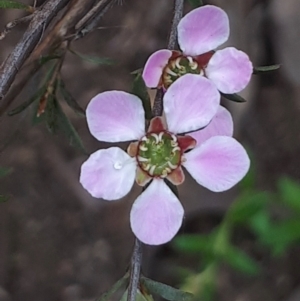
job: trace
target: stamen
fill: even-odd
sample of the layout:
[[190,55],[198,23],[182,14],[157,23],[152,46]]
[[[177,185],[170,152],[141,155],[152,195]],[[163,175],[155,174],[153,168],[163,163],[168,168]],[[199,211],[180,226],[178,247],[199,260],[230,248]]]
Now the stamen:
[[173,148],[172,151],[173,152],[180,151],[181,149],[177,146]]
[[190,64],[190,66],[193,62],[193,61],[192,57],[188,56],[185,58],[187,58]]
[[152,135],[155,139],[156,141],[156,145],[159,141],[159,136],[155,133],[151,133],[151,137]]
[[178,146],[178,143],[174,141],[171,141],[171,146],[174,147]]
[[176,143],[177,139],[176,135],[172,134],[171,135],[171,136],[174,142],[175,141]]
[[181,58],[180,57],[176,59],[175,62],[175,66],[179,69],[181,69],[183,66],[180,65]]
[[147,171],[150,169],[151,165],[149,164],[143,164],[143,168],[146,172]]
[[150,140],[145,136],[144,137],[143,136],[141,140],[147,142]]
[[156,168],[156,165],[155,165],[151,166],[151,167],[149,171],[149,173],[152,177],[154,174],[154,172]]
[[165,69],[167,73],[173,76],[177,77],[177,74],[174,72],[168,67]]
[[198,64],[195,62],[194,62],[190,64],[190,66],[192,70],[196,70],[198,68]]
[[159,141],[162,141],[162,139],[164,132],[160,132],[158,136]]
[[147,158],[143,158],[145,157],[138,156],[137,158],[139,162],[147,162],[150,160]]
[[139,147],[140,150],[142,151],[146,151],[149,149],[144,145],[140,144]]
[[[167,163],[171,169],[175,169],[179,166],[176,165],[173,165],[169,160]],[[170,171],[171,171],[171,170],[170,169]]]

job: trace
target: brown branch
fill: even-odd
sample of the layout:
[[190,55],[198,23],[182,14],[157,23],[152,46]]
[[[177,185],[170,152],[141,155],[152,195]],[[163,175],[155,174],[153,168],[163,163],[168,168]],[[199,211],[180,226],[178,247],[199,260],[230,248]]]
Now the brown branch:
[[135,241],[134,248],[131,260],[130,271],[130,279],[129,283],[127,301],[136,301],[136,297],[137,291],[139,284],[140,278],[140,274],[142,259],[142,244],[136,237]]
[[118,1],[116,0],[100,0],[90,11],[76,26],[76,29],[77,33],[75,39],[78,39],[84,36],[96,28],[99,21],[106,12],[107,10],[111,8],[114,3]]
[[[116,0],[103,0],[95,4],[95,0],[71,0],[66,11],[53,27],[49,33],[35,49],[27,61],[27,65],[23,66],[23,70],[19,77],[21,77],[19,81],[13,85],[8,94],[6,95],[0,108],[0,116],[5,112],[10,105],[19,94],[33,75],[38,71],[41,66],[40,59],[43,55],[50,55],[62,45],[60,44],[71,35],[73,38],[77,36],[76,32],[80,30],[85,30],[84,33],[85,34],[92,30],[90,29],[91,25],[96,24],[95,27],[100,18]],[[83,24],[82,20],[86,19],[86,24]],[[78,25],[82,24],[83,28],[79,28]],[[89,15],[89,18],[85,18],[85,15]],[[96,6],[98,10],[94,10]],[[93,14],[89,13],[93,10]]]
[[30,23],[28,28],[21,39],[12,52],[3,63],[0,68],[0,101],[5,96],[15,78],[16,75],[22,66],[25,61],[39,42],[42,35],[44,31],[47,26],[58,12],[70,1],[68,0],[55,0],[51,1],[48,1],[41,9],[34,12],[32,21]]

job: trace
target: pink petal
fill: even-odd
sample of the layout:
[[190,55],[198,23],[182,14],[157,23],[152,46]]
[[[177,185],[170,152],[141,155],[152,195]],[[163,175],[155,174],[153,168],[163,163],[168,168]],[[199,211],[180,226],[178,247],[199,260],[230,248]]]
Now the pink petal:
[[152,183],[149,186],[136,200],[133,205],[130,216],[131,226],[132,230],[138,239],[142,241],[143,243],[151,245],[159,245],[170,241],[176,234],[181,226],[184,213],[184,210],[180,202],[163,180],[159,179],[153,179]]
[[221,9],[215,6],[207,5],[193,10],[182,18],[178,26],[178,40],[181,50],[187,55],[196,56],[194,55],[199,55],[214,49],[228,40],[229,34],[229,22],[227,14]]
[[231,115],[228,110],[221,106],[219,106],[217,113],[206,127],[200,130],[195,132],[189,133],[189,136],[193,137],[197,142],[198,145],[203,143],[205,141],[214,136],[232,136],[233,134],[233,121]]
[[189,152],[185,154],[186,161],[183,165],[197,182],[201,185],[215,192],[221,192],[229,189],[238,183],[246,174],[249,168],[250,161],[246,152],[242,145],[233,138],[224,136],[215,136],[206,141],[202,144]]
[[245,88],[249,82],[253,71],[253,67],[251,62],[248,56],[244,52],[240,51],[233,47],[229,47],[218,51],[213,55],[208,64],[206,69],[206,73],[207,77],[213,81],[217,87],[219,91],[230,94],[239,92]]
[[167,65],[168,61],[172,55],[172,51],[168,50],[159,50],[152,54],[148,59],[144,68],[142,76],[144,80],[147,87],[151,88],[155,88],[159,85],[160,79],[161,78],[164,67]]
[[83,164],[81,168],[80,178],[80,182],[85,189],[95,198],[102,198],[108,200],[114,200],[122,198],[130,191],[135,179],[136,169],[136,160],[132,158],[120,148],[116,147],[99,150],[92,154]]
[[145,134],[145,115],[141,100],[134,95],[121,91],[107,91],[109,92],[104,92],[97,95],[90,101],[86,111],[88,126],[91,133],[97,140],[108,142],[117,142],[133,140],[137,140]]
[[202,76],[191,74],[186,74],[175,81],[168,89],[164,97],[164,110],[166,117],[168,128],[172,133],[182,133],[197,130],[207,125],[216,113],[220,102],[220,95],[214,84],[210,81]]

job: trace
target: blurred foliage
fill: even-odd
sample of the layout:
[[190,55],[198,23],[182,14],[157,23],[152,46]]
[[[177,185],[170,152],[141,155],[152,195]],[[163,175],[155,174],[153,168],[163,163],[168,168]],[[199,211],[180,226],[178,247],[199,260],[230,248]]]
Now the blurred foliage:
[[33,7],[28,5],[21,2],[8,0],[0,0],[0,9],[20,9],[25,10],[31,13],[34,11]]
[[230,207],[220,224],[210,233],[206,235],[201,234],[183,235],[176,238],[173,245],[175,249],[181,252],[199,257],[202,268],[201,272],[190,272],[182,287],[185,290],[192,293],[198,298],[205,301],[214,300],[214,296],[216,291],[216,281],[219,269],[221,265],[226,264],[235,270],[253,277],[258,274],[261,270],[259,263],[248,254],[232,243],[233,231],[242,226],[253,234],[258,245],[269,251],[270,255],[275,258],[281,256],[294,246],[300,243],[300,184],[288,178],[283,178],[279,180],[277,191],[275,193],[258,191],[255,187],[255,174],[251,170],[240,185],[241,190],[240,194]]
[[191,5],[194,9],[195,8],[199,7],[203,5],[203,1],[201,0],[188,0],[188,1]]
[[76,130],[63,110],[62,101],[64,101],[78,116],[85,116],[85,111],[80,106],[67,89],[61,77],[60,72],[61,60],[55,54],[48,57],[43,57],[41,63],[44,67],[43,71],[45,75],[42,78],[35,93],[27,100],[12,110],[8,112],[9,117],[23,112],[26,108],[32,107],[34,112],[33,121],[34,126],[42,122],[45,123],[49,131],[53,134],[63,133],[67,138],[70,144],[78,149],[83,153],[87,153],[81,140]]

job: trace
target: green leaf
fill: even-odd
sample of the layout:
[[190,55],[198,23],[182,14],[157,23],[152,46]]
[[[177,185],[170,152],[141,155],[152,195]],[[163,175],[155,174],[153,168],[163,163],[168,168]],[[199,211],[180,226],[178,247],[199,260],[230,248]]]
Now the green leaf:
[[147,120],[150,120],[152,116],[151,108],[151,104],[150,99],[147,88],[143,79],[142,76],[141,72],[140,72],[138,73],[137,73],[133,82],[132,93],[137,96],[142,100],[143,107],[145,112],[145,116]]
[[188,235],[182,235],[175,238],[173,242],[173,245],[177,250],[182,251],[188,253],[196,253],[194,254],[202,253],[209,254],[213,252],[212,250],[213,244],[212,238],[211,235],[207,236],[202,235],[198,234],[192,234]]
[[189,2],[193,8],[197,8],[198,7],[203,6],[203,1],[201,0],[189,0]]
[[4,0],[0,0],[0,9],[20,9],[25,10],[32,13],[33,11],[33,7],[30,6],[20,2],[16,1]]
[[290,246],[300,241],[300,222],[299,217],[295,219],[291,219],[279,222],[272,225],[269,230],[265,238],[264,237],[264,242],[270,246],[274,256],[282,255]]
[[[12,116],[20,113],[27,108],[33,103],[37,101],[40,101],[41,97],[46,93],[48,81],[49,81],[55,69],[55,65],[54,65],[49,68],[43,80],[43,83],[41,87],[33,95],[33,96],[23,103],[14,109],[8,112],[7,114],[10,116]],[[37,110],[34,111],[37,112]]]
[[69,51],[83,60],[93,64],[100,65],[110,65],[114,64],[114,61],[112,59],[104,57],[105,58],[91,56],[79,53],[79,52],[69,49]]
[[257,214],[253,215],[249,221],[249,224],[251,228],[258,237],[259,241],[263,244],[265,244],[272,229],[272,225],[269,212],[268,212],[267,208],[264,208],[264,209],[258,212]]
[[185,292],[162,283],[158,282],[155,281],[142,276],[141,278],[141,282],[146,288],[150,293],[158,295],[167,300],[172,301],[186,301],[193,300],[193,296],[191,293]]
[[61,57],[60,55],[48,55],[46,56],[41,56],[39,59],[39,64],[42,65],[46,63],[51,60],[58,59],[62,58]]
[[259,192],[255,193],[250,191],[249,193],[245,193],[240,196],[230,207],[226,215],[226,220],[231,223],[245,223],[254,215],[265,208],[267,203],[269,202],[269,194],[266,192]]
[[102,295],[101,297],[96,299],[96,301],[106,301],[116,292],[123,286],[127,286],[128,278],[129,278],[129,274],[127,273],[113,285],[110,290],[109,290],[103,294]]
[[77,132],[68,118],[63,111],[60,105],[54,96],[50,95],[48,99],[47,107],[45,112],[46,116],[46,123],[48,128],[50,132],[56,134],[60,130],[66,135],[69,140],[70,145],[74,146],[80,150],[87,155],[87,152]]
[[299,183],[288,178],[284,177],[279,180],[278,189],[279,187],[280,197],[280,201],[285,205],[294,210],[299,214],[300,212],[300,187]]
[[70,108],[72,108],[74,111],[75,112],[81,116],[85,116],[85,112],[80,106],[74,98],[70,93],[68,90],[66,90],[64,82],[61,80],[60,80],[58,85],[61,93],[64,99]]
[[7,116],[13,116],[20,113],[30,106],[30,105],[36,101],[39,101],[40,99],[44,94],[47,88],[48,87],[44,86],[38,90],[33,96],[23,103],[14,109],[9,111],[7,114],[9,115]]
[[227,99],[235,102],[242,103],[247,101],[242,97],[239,95],[235,93],[233,94],[229,94],[221,93],[222,96]]
[[275,64],[275,65],[266,66],[254,67],[253,70],[253,74],[257,74],[261,73],[268,72],[276,70],[280,68],[280,65],[279,64]]
[[233,246],[228,246],[226,250],[227,251],[223,253],[222,258],[226,263],[227,263],[233,268],[249,275],[256,275],[259,273],[260,269],[259,265],[251,258],[245,253],[239,249]]

